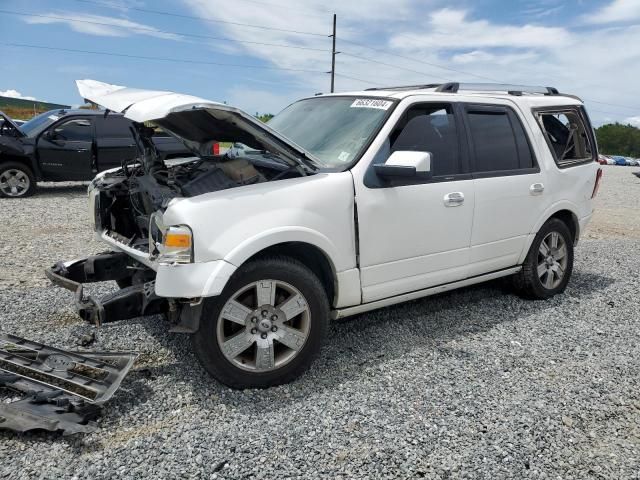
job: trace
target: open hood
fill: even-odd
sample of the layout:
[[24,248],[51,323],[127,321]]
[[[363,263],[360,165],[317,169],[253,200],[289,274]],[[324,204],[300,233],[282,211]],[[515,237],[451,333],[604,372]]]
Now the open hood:
[[[2,123],[8,125],[14,129],[17,133],[19,137],[23,137],[25,135],[24,134],[18,125],[7,115],[4,112],[0,111],[0,123]],[[3,131],[6,127],[6,126],[2,129]]]
[[193,96],[166,91],[158,91],[129,88],[88,79],[76,81],[80,95],[85,99],[109,110],[122,113],[128,118],[136,122],[152,122],[183,140],[190,149],[206,146],[211,142],[239,142],[259,150],[267,150],[277,154],[292,166],[299,165],[306,169],[316,170],[318,163],[310,153],[281,135],[256,118],[234,107]]

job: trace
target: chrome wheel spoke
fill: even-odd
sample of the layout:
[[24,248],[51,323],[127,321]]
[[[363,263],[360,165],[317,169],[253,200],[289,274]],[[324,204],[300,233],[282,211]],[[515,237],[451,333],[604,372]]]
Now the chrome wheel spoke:
[[276,340],[293,350],[298,351],[303,345],[306,339],[306,335],[304,333],[285,325],[281,325],[278,329],[276,333]]
[[268,338],[266,339],[260,339],[257,341],[256,358],[256,368],[259,370],[269,370],[275,368],[275,360],[274,347],[272,339]]
[[278,307],[284,314],[287,320],[291,320],[308,309],[307,303],[303,297],[299,294],[294,294],[280,305]]
[[264,280],[262,281],[258,281],[256,285],[257,297],[257,306],[269,305],[274,306],[275,302],[276,286],[276,282],[272,280]]
[[547,273],[546,280],[545,278],[544,284],[545,288],[550,289],[554,288],[553,287],[554,281],[554,272],[550,270]]
[[550,237],[550,246],[552,250],[556,250],[558,248],[559,234],[556,232],[551,232]]
[[543,240],[540,245],[539,252],[539,253],[545,257],[549,256],[550,250],[547,244],[546,243],[546,239],[543,239]]
[[249,348],[255,341],[255,337],[245,330],[237,334],[233,337],[222,344],[222,349],[225,354],[226,355],[231,358],[234,358]]
[[566,245],[562,244],[557,250],[554,254],[554,258],[557,260],[560,260],[564,258],[565,257],[567,252]]
[[252,311],[248,308],[239,302],[235,300],[231,300],[225,305],[221,314],[222,318],[229,320],[233,322],[241,325],[245,325],[248,317]]
[[544,263],[539,264],[537,268],[537,270],[539,278],[542,278],[547,271],[547,267],[546,263],[542,262]]

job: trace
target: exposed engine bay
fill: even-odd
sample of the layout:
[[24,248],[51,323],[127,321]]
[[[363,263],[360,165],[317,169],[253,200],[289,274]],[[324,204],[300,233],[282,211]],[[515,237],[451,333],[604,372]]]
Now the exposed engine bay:
[[[128,244],[142,247],[146,242],[149,232],[150,216],[156,211],[164,211],[171,200],[177,197],[192,197],[212,192],[258,183],[308,175],[309,171],[297,165],[293,166],[276,153],[271,152],[253,136],[245,131],[229,129],[229,124],[219,132],[181,132],[181,125],[170,115],[155,124],[179,137],[194,153],[195,157],[164,161],[159,156],[151,139],[155,129],[141,124],[136,124],[134,136],[137,140],[140,154],[138,158],[126,162],[116,171],[110,171],[94,179],[91,188],[98,191],[95,208],[96,229],[106,229]],[[232,147],[222,154],[216,154],[215,141],[208,139],[212,137],[231,143]],[[210,115],[201,111],[188,112],[194,115]]]

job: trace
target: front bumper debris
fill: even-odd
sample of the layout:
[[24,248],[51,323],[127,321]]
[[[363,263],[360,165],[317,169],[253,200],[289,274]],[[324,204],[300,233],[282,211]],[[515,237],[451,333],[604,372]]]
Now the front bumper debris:
[[0,334],[0,386],[24,394],[22,399],[9,403],[0,403],[0,429],[22,432],[33,430],[62,431],[65,435],[91,432],[98,429],[94,422],[100,414],[100,406],[111,399],[132,367],[138,354],[132,353],[98,352],[81,353],[62,350],[8,334]]
[[91,297],[85,297],[82,284],[113,280],[123,280],[133,277],[136,271],[147,268],[143,266],[130,266],[131,259],[123,252],[109,252],[67,263],[59,262],[44,272],[52,283],[74,292],[76,304],[76,309],[80,317],[99,326],[103,323],[134,318],[162,312],[167,310],[167,301],[155,295],[155,281],[144,282],[122,289],[98,299]]

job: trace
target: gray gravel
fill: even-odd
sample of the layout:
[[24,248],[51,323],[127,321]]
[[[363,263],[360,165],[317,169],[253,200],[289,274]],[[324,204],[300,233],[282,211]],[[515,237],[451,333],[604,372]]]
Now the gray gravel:
[[[106,406],[99,433],[69,438],[52,434],[0,435],[0,478],[102,478],[467,478],[640,479],[640,302],[639,298],[640,240],[635,234],[606,236],[601,228],[592,239],[588,234],[577,250],[575,274],[565,294],[546,302],[526,302],[508,293],[496,282],[374,312],[332,325],[326,349],[307,375],[292,384],[263,391],[232,391],[207,378],[190,351],[188,337],[168,333],[160,316],[110,324],[98,330],[94,349],[137,350],[142,356],[113,401]],[[102,249],[87,229],[83,187],[50,187],[38,197],[19,201],[0,200],[1,242],[5,283],[0,293],[0,329],[69,348],[94,328],[80,322],[71,312],[72,294],[43,283],[39,270],[59,258],[69,258]],[[609,169],[600,197],[614,209],[613,197],[626,206],[640,200],[640,180],[628,182],[632,169]],[[114,285],[97,285],[96,292],[108,292]]]

